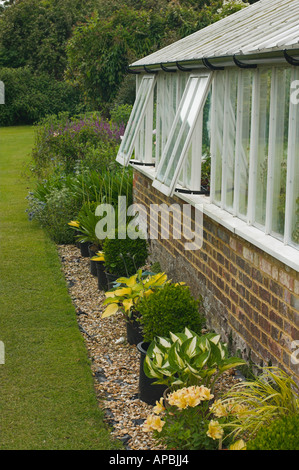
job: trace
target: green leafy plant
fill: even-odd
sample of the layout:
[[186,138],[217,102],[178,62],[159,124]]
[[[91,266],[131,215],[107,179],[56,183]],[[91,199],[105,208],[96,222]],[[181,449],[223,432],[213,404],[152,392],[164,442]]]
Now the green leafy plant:
[[261,428],[269,425],[274,419],[278,419],[284,416],[297,415],[299,410],[299,388],[295,381],[284,371],[277,367],[263,367],[261,374],[252,380],[244,381],[233,387],[222,401],[224,406],[229,405],[232,401],[236,405],[246,407],[247,411],[232,423],[233,435],[242,437],[246,435],[248,440],[254,438]]
[[294,414],[296,415],[284,416],[281,418],[273,420],[269,425],[261,428],[254,439],[248,442],[246,446],[247,450],[299,450],[299,414]]
[[95,211],[96,203],[85,203],[79,212],[75,226],[73,222],[69,223],[70,227],[74,228],[79,233],[75,236],[76,240],[82,243],[86,242],[90,242],[94,246],[94,250],[99,250],[103,242],[96,237],[95,229],[96,225],[100,219],[100,217],[95,215]]
[[[222,443],[228,434],[227,427],[223,426],[231,419],[229,415],[215,419],[210,403],[214,396],[209,388],[202,386],[194,386],[184,387],[168,394],[166,401],[162,399],[155,406],[152,413],[147,417],[144,426],[145,432],[152,432],[154,439],[168,449],[185,450],[216,450],[222,448]],[[225,443],[229,446],[229,438]]]
[[170,337],[158,337],[153,340],[149,346],[144,363],[144,372],[148,377],[156,379],[155,383],[160,384],[164,384],[172,388],[194,385],[203,385],[210,388],[213,391],[215,384],[220,376],[226,371],[245,363],[243,359],[233,357],[229,357],[226,345],[220,341],[220,335],[213,333],[208,333],[204,335],[199,335],[186,327],[182,333],[174,333],[170,332]]
[[116,229],[114,238],[107,237],[103,243],[103,250],[105,254],[105,266],[109,273],[119,276],[129,276],[135,274],[138,269],[144,265],[148,256],[148,245],[146,240],[142,238],[133,239],[128,237],[124,238],[118,238],[118,232]]
[[167,280],[167,275],[164,273],[152,274],[144,275],[141,269],[139,269],[136,274],[128,278],[122,277],[119,278],[115,281],[120,284],[119,288],[106,292],[106,298],[103,303],[104,305],[108,305],[102,315],[103,318],[113,315],[119,311],[123,312],[126,318],[130,318],[133,312],[138,312],[138,306],[140,299],[152,294],[157,289],[164,285]]
[[142,325],[144,333],[144,339],[148,342],[153,340],[155,336],[168,336],[170,331],[181,331],[185,326],[198,332],[201,331],[205,323],[205,319],[202,310],[202,299],[195,299],[192,295],[188,286],[178,283],[168,283],[149,297],[142,300],[139,305],[139,311],[141,316],[140,321]]

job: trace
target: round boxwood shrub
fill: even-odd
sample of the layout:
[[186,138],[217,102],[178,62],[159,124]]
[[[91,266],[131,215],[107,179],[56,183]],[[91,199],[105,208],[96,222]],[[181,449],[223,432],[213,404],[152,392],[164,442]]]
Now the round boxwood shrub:
[[115,238],[106,238],[103,244],[103,248],[105,259],[105,266],[109,273],[119,276],[130,276],[136,273],[137,269],[138,269],[145,265],[148,255],[148,245],[146,239],[140,238],[132,239],[128,237],[124,239],[118,238],[117,231],[115,234]]
[[263,426],[258,432],[254,440],[248,442],[246,446],[248,450],[299,450],[299,414],[294,415],[289,415],[273,420],[269,426]]
[[169,336],[169,332],[177,333],[187,327],[197,333],[200,333],[205,323],[205,319],[203,313],[202,298],[196,299],[192,296],[189,287],[185,285],[172,283],[168,283],[139,302],[140,321],[142,325],[145,341],[149,342],[153,340],[155,336]]

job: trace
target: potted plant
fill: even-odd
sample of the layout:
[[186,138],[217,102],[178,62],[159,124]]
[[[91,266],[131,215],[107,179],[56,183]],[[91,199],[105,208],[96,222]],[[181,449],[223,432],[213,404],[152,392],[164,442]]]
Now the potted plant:
[[181,331],[184,327],[188,327],[197,332],[201,332],[205,324],[205,318],[203,312],[203,302],[201,297],[195,299],[192,295],[189,287],[183,283],[173,283],[169,282],[164,284],[162,288],[154,292],[152,296],[143,299],[139,304],[139,309],[141,317],[140,321],[142,325],[144,333],[144,340],[149,343],[157,336],[168,336],[170,331]]
[[89,240],[85,242],[81,242],[77,239],[82,235],[82,233],[80,229],[80,222],[77,220],[73,220],[68,223],[68,224],[71,228],[75,230],[75,232],[76,246],[80,249],[81,255],[81,256],[85,257],[89,257],[89,252],[88,248],[90,244]]
[[197,385],[203,385],[209,388],[213,394],[215,384],[220,376],[227,370],[246,364],[246,361],[237,357],[230,357],[226,345],[220,341],[220,335],[213,333],[208,333],[203,335],[199,335],[186,327],[183,332],[177,333],[170,332],[168,337],[157,337],[152,341],[147,350],[147,354],[144,363],[144,371],[146,375],[154,380],[158,384],[163,384],[172,390],[178,387]]
[[118,231],[116,231],[114,238],[108,237],[104,240],[103,246],[103,250],[105,253],[105,259],[106,273],[108,278],[108,282],[115,281],[118,277],[125,276],[132,276],[140,268],[144,265],[148,256],[148,245],[146,239],[140,238],[132,239],[128,237],[124,238],[118,238]]
[[155,274],[147,272],[143,272],[140,268],[136,274],[128,278],[126,277],[119,277],[116,281],[119,286],[118,288],[106,292],[106,298],[104,301],[104,305],[108,305],[102,315],[103,318],[110,316],[120,311],[123,313],[126,321],[127,333],[127,339],[130,344],[137,344],[143,340],[143,334],[140,325],[139,303],[141,299],[150,295],[157,289],[162,287],[167,281],[167,275],[164,273],[159,273]]
[[[139,395],[140,399],[150,404],[156,401],[155,395],[160,393],[157,388],[152,386],[156,381],[144,373],[144,361],[146,357],[148,348],[152,340],[157,336],[168,336],[170,331],[180,331],[187,326],[200,333],[205,323],[205,319],[202,312],[202,298],[196,299],[191,295],[190,288],[182,283],[173,283],[169,282],[164,284],[162,288],[154,292],[151,296],[144,298],[139,302],[140,322],[142,326],[144,335],[144,340],[137,345],[140,355]],[[160,384],[160,389],[164,391],[166,387],[165,384]]]
[[229,434],[227,425],[230,420],[229,414],[220,416],[214,414],[214,410],[210,405],[211,401],[214,397],[210,389],[202,385],[200,386],[194,386],[184,387],[170,393],[167,398],[167,405],[162,398],[155,406],[152,413],[148,416],[144,424],[144,432],[152,432],[154,439],[168,450],[174,449],[179,450],[216,450],[221,449],[223,440],[226,439],[226,445],[229,445],[232,438]]
[[103,251],[98,251],[92,258],[91,256],[91,261],[95,263],[96,265],[97,274],[98,282],[98,288],[101,292],[102,290],[106,291],[107,289],[107,278],[105,272],[105,256]]
[[[79,226],[80,233],[76,235],[76,239],[81,245],[83,250],[87,245],[88,252],[88,256],[91,258],[101,249],[102,245],[102,240],[99,240],[96,234],[95,229],[96,225],[100,219],[100,217],[95,215],[95,210],[96,202],[92,203],[85,203],[80,210],[77,218]],[[94,261],[90,261],[90,267],[91,273],[96,276],[97,272],[96,265]]]

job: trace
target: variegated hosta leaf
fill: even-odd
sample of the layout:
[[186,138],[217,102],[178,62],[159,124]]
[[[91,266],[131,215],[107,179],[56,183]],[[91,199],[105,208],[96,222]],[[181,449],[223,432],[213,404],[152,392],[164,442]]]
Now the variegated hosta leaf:
[[105,318],[110,316],[118,312],[119,308],[117,304],[109,304],[107,308],[105,310],[102,315],[102,318]]
[[170,366],[179,371],[179,370],[184,368],[186,365],[183,359],[180,355],[176,347],[176,343],[170,348],[169,353],[169,360]]
[[124,277],[122,277],[118,278],[116,282],[121,283],[119,284],[124,284],[129,287],[133,287],[136,283],[137,279],[137,274],[134,275],[128,278]]
[[186,335],[183,333],[174,333],[170,332],[170,338],[173,343],[177,342],[181,345],[185,341],[188,339]]
[[203,370],[199,369],[193,367],[189,364],[187,364],[187,367],[189,371],[190,371],[193,376],[199,379],[201,379],[203,375],[202,371]]
[[132,298],[130,299],[124,299],[122,303],[123,303],[123,308],[124,306],[125,312],[126,312],[130,310],[134,303],[133,304],[133,300]]
[[210,351],[208,350],[199,354],[193,358],[192,363],[193,367],[197,369],[200,369],[204,367],[208,361],[210,356]]
[[143,366],[145,374],[150,378],[162,379],[165,374],[162,374],[152,361],[151,362],[150,358],[146,355]]
[[132,291],[131,287],[122,287],[124,288],[120,288],[114,291],[114,295],[117,296],[122,297],[126,295],[130,295],[132,292]]
[[188,339],[182,344],[181,350],[182,352],[182,356],[185,357],[186,355],[187,360],[193,357],[197,354],[197,339],[196,337],[192,337]]
[[167,338],[162,337],[158,337],[159,344],[165,348],[170,348],[172,344]]

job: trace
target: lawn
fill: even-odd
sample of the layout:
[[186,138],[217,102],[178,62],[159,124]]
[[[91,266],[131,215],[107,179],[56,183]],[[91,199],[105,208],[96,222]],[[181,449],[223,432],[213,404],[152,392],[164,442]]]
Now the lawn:
[[75,310],[68,293],[55,246],[34,222],[29,222],[25,211],[29,184],[24,176],[26,164],[30,161],[30,152],[34,139],[33,128],[23,127],[0,128],[0,280],[0,339],[5,345],[5,363],[0,365],[0,409],[1,423],[0,450],[77,450],[90,449],[107,450],[119,448],[119,444],[111,439],[109,431],[103,423],[103,414],[95,394],[89,359],[83,338],[78,328]]

